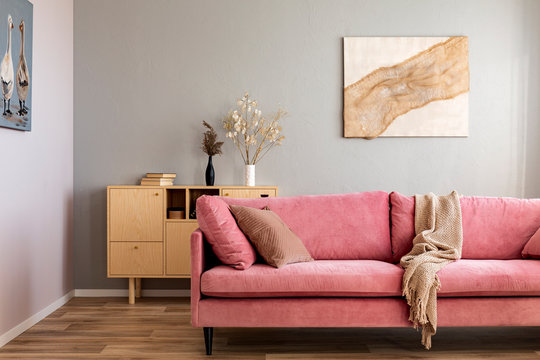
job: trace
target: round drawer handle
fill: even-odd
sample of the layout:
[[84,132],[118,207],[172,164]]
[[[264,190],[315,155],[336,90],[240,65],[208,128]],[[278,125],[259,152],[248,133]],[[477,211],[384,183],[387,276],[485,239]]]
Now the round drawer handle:
[[139,247],[138,246],[134,246],[134,248],[136,251]]
[[155,196],[159,196],[159,192],[158,194],[156,191]]
[[226,193],[223,195],[228,196],[229,196],[229,193]]

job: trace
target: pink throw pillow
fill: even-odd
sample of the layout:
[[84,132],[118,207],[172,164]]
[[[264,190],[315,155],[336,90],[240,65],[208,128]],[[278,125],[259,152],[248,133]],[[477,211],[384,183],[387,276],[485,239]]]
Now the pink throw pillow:
[[527,258],[540,259],[540,230],[539,228],[526,244],[523,249],[522,254],[522,258]]
[[196,207],[197,219],[200,227],[218,259],[224,264],[231,266],[236,269],[243,270],[247,269],[256,261],[256,252],[244,234],[238,226],[226,203],[220,197],[203,195],[197,199]]

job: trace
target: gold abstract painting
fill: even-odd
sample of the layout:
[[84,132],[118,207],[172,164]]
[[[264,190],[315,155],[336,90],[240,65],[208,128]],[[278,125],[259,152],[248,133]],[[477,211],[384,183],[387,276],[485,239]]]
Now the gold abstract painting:
[[469,85],[468,38],[461,36],[455,37],[344,37],[344,137],[356,137],[370,139],[378,137],[468,137],[468,101]]

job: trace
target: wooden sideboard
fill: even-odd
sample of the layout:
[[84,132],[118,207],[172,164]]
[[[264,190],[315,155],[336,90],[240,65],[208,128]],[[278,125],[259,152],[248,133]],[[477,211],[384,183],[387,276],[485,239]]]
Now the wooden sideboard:
[[[274,186],[146,186],[107,186],[107,274],[109,278],[129,278],[129,303],[133,304],[141,294],[141,278],[190,278],[190,235],[198,226],[195,210],[196,201],[199,196],[204,195],[226,196],[240,198],[273,197],[278,195],[278,188]],[[168,208],[184,208],[185,216],[181,219],[168,219]]]

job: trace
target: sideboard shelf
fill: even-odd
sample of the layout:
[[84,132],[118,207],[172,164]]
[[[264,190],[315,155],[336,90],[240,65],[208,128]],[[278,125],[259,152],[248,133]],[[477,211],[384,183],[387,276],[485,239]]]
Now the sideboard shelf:
[[[140,278],[190,278],[190,237],[192,232],[198,228],[195,209],[197,198],[204,195],[246,198],[267,197],[276,197],[279,189],[275,186],[203,186],[199,185],[149,186],[120,185],[107,187],[107,277],[112,278],[129,278],[129,303],[133,305],[135,296],[140,296]],[[184,208],[184,219],[168,219],[168,208]]]

